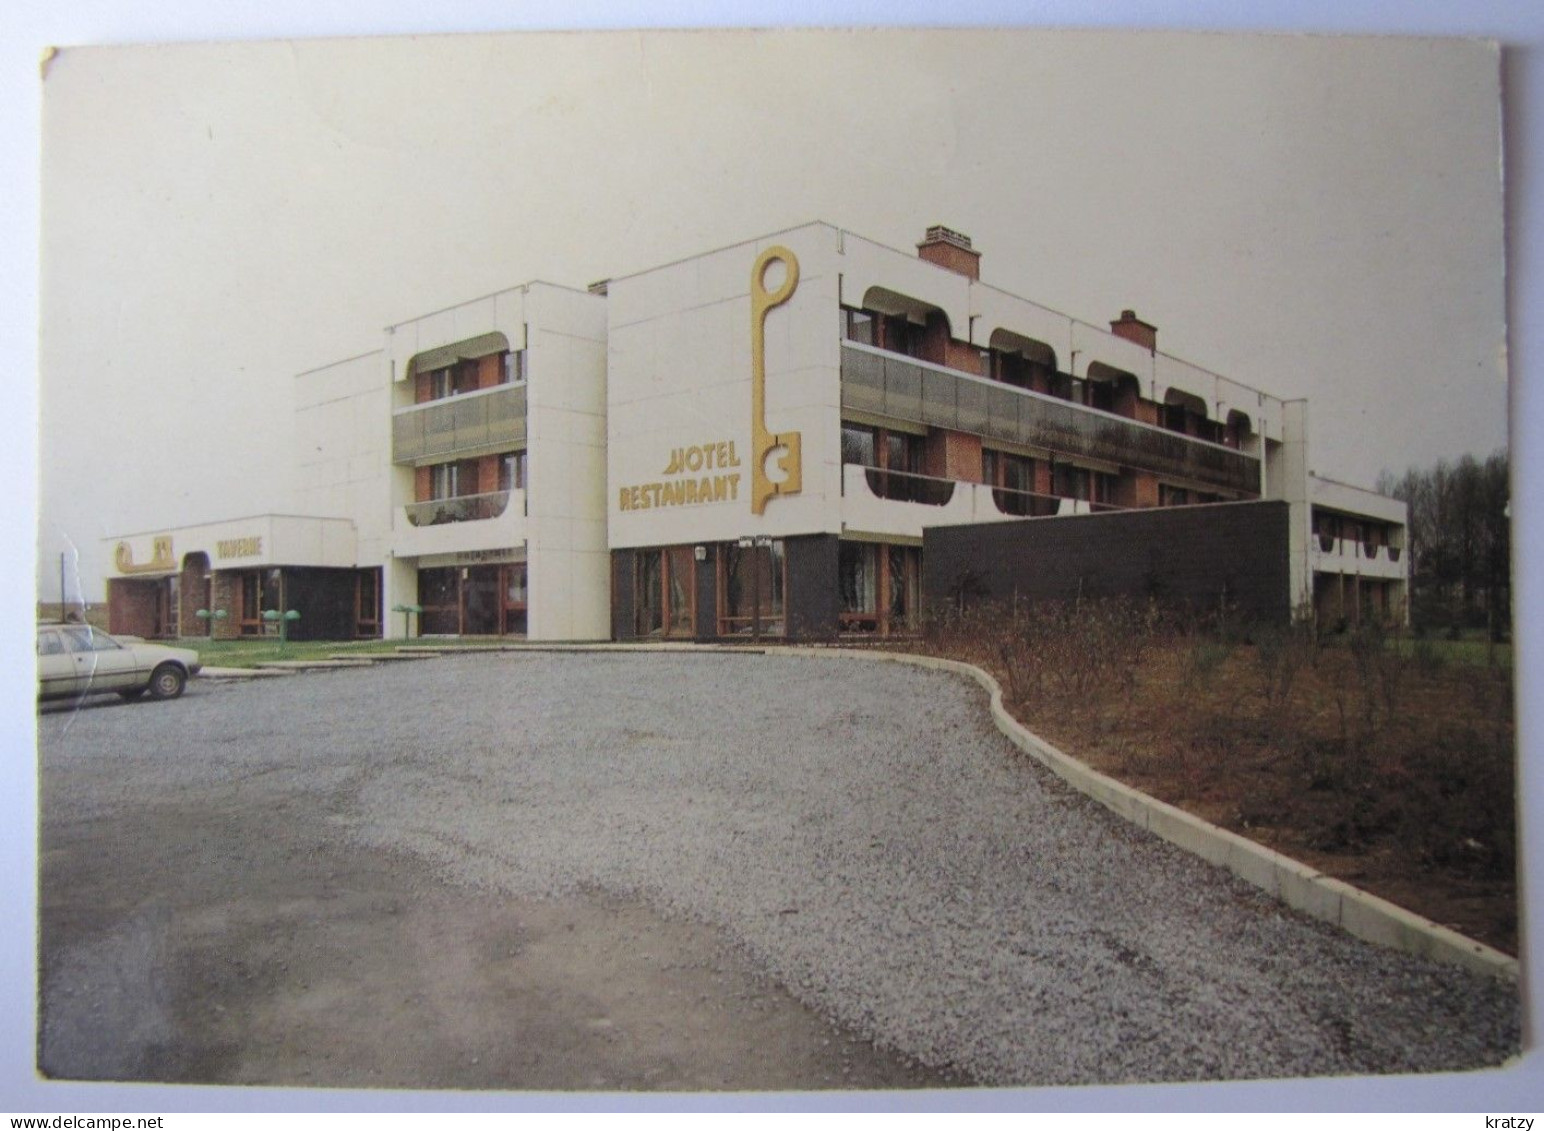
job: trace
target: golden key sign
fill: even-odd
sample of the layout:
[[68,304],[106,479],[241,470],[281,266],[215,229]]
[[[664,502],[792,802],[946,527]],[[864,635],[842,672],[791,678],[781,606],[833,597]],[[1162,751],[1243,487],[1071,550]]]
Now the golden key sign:
[[[781,246],[773,246],[762,252],[755,261],[751,274],[751,332],[752,398],[751,509],[754,514],[763,515],[767,501],[773,496],[798,494],[802,488],[801,433],[796,431],[775,433],[768,429],[765,417],[765,323],[770,310],[788,301],[798,285],[799,263],[791,250]],[[784,279],[775,291],[767,291],[765,277],[768,269],[775,261],[784,264]],[[782,478],[775,480],[767,475],[767,465],[774,457]]]
[[[768,312],[790,300],[799,282],[798,260],[787,247],[772,246],[759,254],[751,270],[751,510],[761,516],[770,497],[800,493],[802,486],[801,432],[795,431],[773,432],[767,427],[765,409],[765,329]],[[741,498],[740,459],[733,440],[718,440],[673,449],[658,480],[619,487],[619,509],[629,511],[736,501]],[[774,291],[767,288],[765,278],[772,263],[782,263],[785,275]],[[780,477],[775,479],[768,474],[768,464],[773,463]]]

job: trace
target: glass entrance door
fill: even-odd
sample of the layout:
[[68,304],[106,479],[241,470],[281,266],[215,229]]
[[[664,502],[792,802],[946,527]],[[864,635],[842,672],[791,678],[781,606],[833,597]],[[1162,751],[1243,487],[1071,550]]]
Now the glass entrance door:
[[465,568],[462,584],[462,635],[498,635],[501,627],[502,595],[499,566],[478,566]]
[[782,636],[785,632],[785,594],[786,576],[784,542],[774,539],[770,544],[742,547],[731,542],[719,547],[719,636]]
[[425,635],[478,635],[525,634],[527,625],[527,563],[419,569],[420,632]]

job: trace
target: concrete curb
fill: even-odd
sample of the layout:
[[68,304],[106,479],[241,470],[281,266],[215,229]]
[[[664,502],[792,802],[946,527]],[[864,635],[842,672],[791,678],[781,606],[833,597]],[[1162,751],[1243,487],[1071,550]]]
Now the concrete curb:
[[235,681],[280,677],[288,673],[281,671],[266,670],[255,668],[230,668],[205,666],[193,678],[217,681],[226,680]]
[[987,672],[967,663],[911,654],[848,649],[786,647],[768,652],[821,656],[843,655],[900,663],[958,674],[975,680],[989,695],[992,715],[999,730],[1021,750],[1035,758],[1075,788],[1132,823],[1232,873],[1297,910],[1333,924],[1366,941],[1438,961],[1454,964],[1487,976],[1519,979],[1519,961],[1497,950],[1184,811],[1106,776],[1034,735],[1005,710],[1000,684]]

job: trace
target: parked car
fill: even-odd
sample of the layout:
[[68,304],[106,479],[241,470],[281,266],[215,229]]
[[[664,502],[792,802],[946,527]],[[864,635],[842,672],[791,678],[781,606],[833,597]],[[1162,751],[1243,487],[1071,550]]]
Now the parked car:
[[117,638],[83,624],[38,625],[37,634],[40,700],[73,697],[113,691],[130,701],[148,692],[155,699],[171,699],[181,695],[189,678],[201,669],[196,651],[146,643],[136,638]]

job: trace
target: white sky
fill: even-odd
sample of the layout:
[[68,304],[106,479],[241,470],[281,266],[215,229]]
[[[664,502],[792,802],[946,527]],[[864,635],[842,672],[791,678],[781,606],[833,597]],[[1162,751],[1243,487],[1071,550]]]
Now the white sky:
[[[1395,89],[1329,55],[1305,71],[1278,62],[1182,69],[1158,39],[1117,67],[1100,51],[1054,87],[1037,73],[1065,74],[1058,53],[987,67],[993,44],[900,90],[883,85],[918,62],[879,58],[816,76],[848,87],[843,98],[792,93],[793,127],[772,119],[708,145],[701,122],[742,120],[721,88],[687,99],[678,76],[650,64],[651,89],[603,112],[681,138],[664,160],[637,138],[611,136],[587,115],[596,90],[645,73],[637,48],[603,82],[588,60],[538,93],[507,69],[477,61],[449,76],[414,58],[353,88],[331,66],[359,53],[343,46],[180,53],[172,75],[144,73],[159,52],[92,59],[72,126],[94,151],[50,143],[50,156],[87,183],[53,189],[53,205],[84,204],[86,215],[50,227],[50,333],[42,481],[38,483],[34,369],[38,54],[44,45],[531,27],[766,23],[767,6],[732,0],[710,11],[682,0],[369,1],[283,0],[227,7],[186,0],[16,0],[0,9],[0,262],[0,334],[18,380],[0,465],[16,485],[14,536],[0,546],[12,585],[0,589],[14,634],[3,634],[5,753],[17,770],[0,818],[11,929],[0,945],[0,1106],[53,1111],[230,1109],[437,1110],[531,1106],[523,1097],[166,1089],[42,1084],[32,1076],[36,802],[30,577],[53,589],[58,546],[79,545],[89,595],[101,568],[96,538],[121,530],[269,508],[256,468],[287,444],[288,374],[373,345],[380,324],[540,275],[575,285],[817,216],[906,248],[930,222],[953,224],[979,241],[986,280],[1093,322],[1131,306],[1158,324],[1164,349],[1281,395],[1312,395],[1317,470],[1346,478],[1496,444],[1503,398],[1494,358],[1494,281],[1466,293],[1426,253],[1461,273],[1492,266],[1484,215],[1430,224],[1431,190],[1489,191],[1488,158],[1442,159],[1446,144],[1490,146],[1469,128],[1491,94],[1470,94],[1457,118],[1431,111],[1441,89],[1419,68]],[[789,1],[776,18],[805,24],[1055,24],[1498,36],[1507,42],[1509,226],[1514,485],[1524,825],[1527,964],[1544,961],[1537,907],[1544,906],[1535,660],[1540,556],[1537,359],[1544,351],[1544,240],[1537,158],[1544,135],[1544,7],[1500,0],[1148,0]],[[1465,1076],[983,1093],[950,1101],[1011,1110],[1536,1109],[1544,1060],[1534,1049],[1521,1070]],[[372,110],[428,78],[439,88],[433,105],[462,112],[455,139],[411,106],[383,119]],[[1290,151],[1312,161],[1349,152],[1366,160],[1350,178],[1314,181],[1280,161]],[[729,86],[775,108],[789,77],[749,66]],[[979,91],[995,72],[1013,77],[1019,95],[983,114]],[[1425,123],[1379,131],[1367,116],[1414,108]],[[1240,191],[1267,154],[1285,179]],[[1155,111],[1220,90],[1184,122]],[[1251,83],[1270,76],[1284,101],[1267,108]],[[50,80],[50,116],[63,113],[68,82]],[[1393,401],[1360,390],[1400,377]],[[556,158],[570,139],[607,143]],[[115,458],[129,448],[136,471],[120,475]],[[1086,131],[1065,115],[1075,102],[1089,117]],[[218,508],[182,513],[210,493]],[[1389,163],[1415,171],[1388,184]],[[1293,122],[1298,108],[1332,111]],[[1151,127],[1135,145],[1121,131]]]
[[378,345],[382,325],[534,278],[581,286],[819,217],[896,247],[910,248],[932,222],[973,236],[987,281],[1098,325],[1130,306],[1158,326],[1163,349],[1282,397],[1310,397],[1314,468],[1369,485],[1379,470],[1497,449],[1506,442],[1498,55],[1484,44],[1409,40],[1008,32],[783,32],[592,33],[68,49],[51,63],[44,88],[40,587],[57,591],[59,551],[77,552],[84,595],[103,599],[104,536],[290,508],[291,375]]

